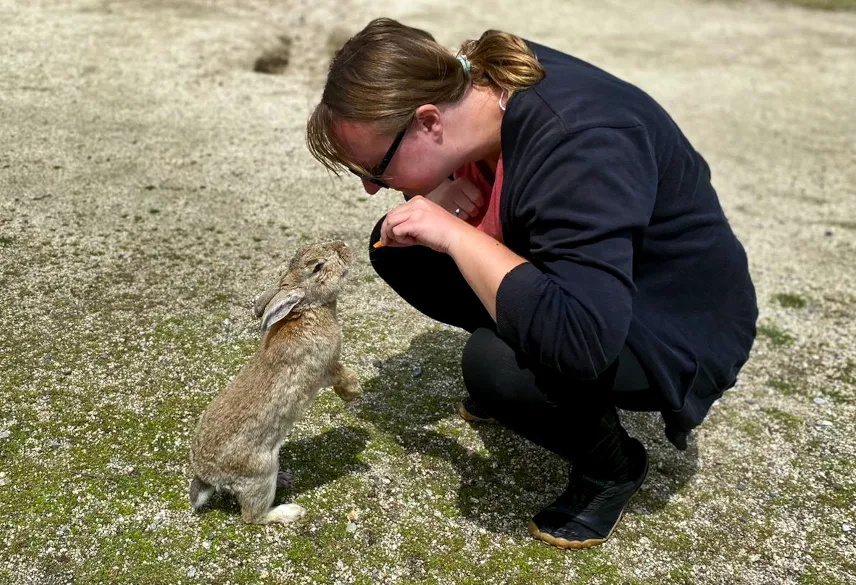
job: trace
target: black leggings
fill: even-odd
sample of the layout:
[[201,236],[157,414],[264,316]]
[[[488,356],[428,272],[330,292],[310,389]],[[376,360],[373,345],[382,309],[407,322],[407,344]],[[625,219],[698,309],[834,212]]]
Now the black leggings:
[[636,356],[626,345],[616,361],[595,380],[583,381],[566,377],[553,370],[531,362],[497,335],[495,323],[461,274],[451,257],[421,246],[373,249],[372,244],[379,240],[380,220],[370,238],[369,256],[373,267],[379,276],[408,303],[432,319],[467,330],[472,334],[463,351],[462,374],[468,392],[485,411],[522,436],[570,460],[583,463],[586,468],[605,475],[621,456],[627,436],[617,417],[616,406],[633,410],[660,410],[657,399]]

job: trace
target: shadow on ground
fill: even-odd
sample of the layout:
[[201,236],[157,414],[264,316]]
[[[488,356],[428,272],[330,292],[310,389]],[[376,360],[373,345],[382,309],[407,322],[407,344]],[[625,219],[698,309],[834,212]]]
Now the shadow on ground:
[[[455,412],[458,404],[466,395],[460,373],[460,356],[468,334],[444,329],[437,329],[415,336],[408,351],[377,363],[379,374],[364,385],[365,395],[356,408],[358,416],[372,423],[380,431],[392,437],[408,452],[421,455],[423,465],[447,471],[450,464],[459,477],[457,509],[466,517],[495,533],[521,534],[532,515],[555,498],[566,487],[568,467],[564,460],[501,426],[474,424],[487,453],[469,448],[457,439],[427,427]],[[629,432],[641,440],[649,450],[652,466],[643,492],[632,501],[628,513],[649,514],[663,508],[675,492],[681,489],[696,472],[698,452],[692,442],[686,452],[678,452],[665,439],[658,413],[621,413]]]
[[[358,455],[365,449],[369,436],[368,431],[358,427],[346,426],[332,429],[321,434],[303,439],[289,440],[284,443],[279,455],[280,469],[290,471],[293,475],[293,482],[290,487],[277,489],[274,505],[291,502],[301,493],[310,491],[320,486],[331,482],[345,475],[364,471],[369,467],[358,460]],[[220,494],[211,500],[211,508],[232,513],[239,513],[239,507],[235,499],[230,496]]]

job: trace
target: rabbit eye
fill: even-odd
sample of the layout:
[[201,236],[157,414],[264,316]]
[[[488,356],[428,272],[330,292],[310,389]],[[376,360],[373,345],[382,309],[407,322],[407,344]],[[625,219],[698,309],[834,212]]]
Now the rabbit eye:
[[320,272],[320,271],[323,267],[325,263],[324,261],[319,261],[315,266],[313,270],[313,274],[316,273]]

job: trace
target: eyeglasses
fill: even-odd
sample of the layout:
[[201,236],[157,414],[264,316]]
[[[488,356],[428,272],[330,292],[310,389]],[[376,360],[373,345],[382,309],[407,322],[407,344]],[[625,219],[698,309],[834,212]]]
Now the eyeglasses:
[[396,136],[392,144],[379,164],[370,170],[370,174],[366,175],[358,172],[352,169],[349,169],[353,174],[361,179],[369,182],[382,188],[389,188],[389,185],[377,177],[381,177],[386,170],[394,156],[409,126],[401,130]]

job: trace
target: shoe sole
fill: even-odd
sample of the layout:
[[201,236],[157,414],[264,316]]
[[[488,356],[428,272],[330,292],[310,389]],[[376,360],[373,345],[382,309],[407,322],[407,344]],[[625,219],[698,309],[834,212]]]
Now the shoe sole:
[[577,550],[585,549],[600,545],[610,538],[622,519],[627,506],[632,499],[636,494],[644,483],[649,469],[649,463],[648,463],[639,486],[620,512],[619,517],[606,537],[599,539],[587,539],[583,541],[572,541],[562,538],[558,538],[541,531],[532,520],[529,521],[528,530],[531,536],[546,543],[559,548]]
[[484,418],[474,415],[467,411],[463,403],[460,403],[458,407],[458,413],[462,419],[468,422],[473,422],[493,424],[497,424],[499,422],[493,418]]
[[531,536],[546,543],[559,548],[578,550],[590,548],[602,544],[611,537],[612,533],[620,522],[623,516],[624,510],[622,510],[618,520],[610,532],[605,538],[599,539],[589,539],[582,541],[572,541],[562,538],[557,538],[545,532],[541,532],[532,520],[529,521],[528,529]]

